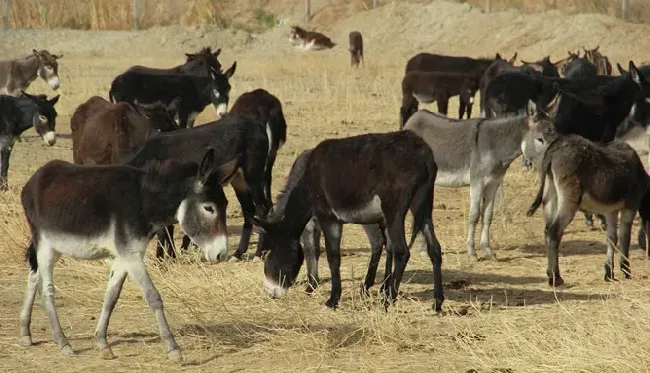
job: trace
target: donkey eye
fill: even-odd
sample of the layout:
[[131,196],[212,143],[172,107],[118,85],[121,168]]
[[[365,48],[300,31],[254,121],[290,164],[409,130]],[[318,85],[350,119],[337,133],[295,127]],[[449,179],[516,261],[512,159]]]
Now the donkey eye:
[[214,209],[213,207],[209,205],[205,205],[204,207],[203,205],[204,210],[206,210],[208,212],[213,214],[214,213]]

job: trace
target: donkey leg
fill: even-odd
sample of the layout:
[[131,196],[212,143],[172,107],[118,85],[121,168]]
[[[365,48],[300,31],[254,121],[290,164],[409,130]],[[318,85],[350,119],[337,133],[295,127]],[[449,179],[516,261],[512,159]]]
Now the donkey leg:
[[482,216],[482,227],[480,245],[484,251],[486,257],[492,260],[497,260],[495,253],[490,249],[490,236],[489,238],[491,224],[493,213],[494,201],[496,193],[501,187],[502,179],[489,182],[483,189],[483,199],[481,208]]
[[464,113],[465,115],[466,104],[464,100],[460,98],[459,99],[459,112],[458,110],[459,119],[463,119]]
[[38,270],[33,272],[31,269],[28,275],[27,286],[25,293],[22,310],[20,314],[21,344],[26,347],[32,345],[32,341],[30,328],[32,312],[39,280]]
[[39,266],[38,270],[39,290],[43,306],[47,313],[54,340],[60,348],[60,352],[64,355],[71,356],[75,354],[62,330],[55,304],[55,290],[52,279],[53,277],[53,266],[60,256],[53,248],[48,245],[40,243],[37,249],[37,261]]
[[302,234],[303,248],[307,269],[308,284],[306,290],[309,295],[318,287],[319,280],[318,267],[318,262],[320,254],[320,236],[321,232],[319,224],[315,217],[312,217],[306,226]]
[[468,233],[468,237],[466,243],[467,251],[471,261],[477,261],[478,259],[474,247],[474,241],[476,226],[478,222],[483,188],[480,184],[481,180],[477,180],[470,185],[470,206],[469,210]]
[[445,98],[441,99],[437,99],[437,103],[438,111],[442,114],[446,116],[447,116],[448,112],[448,104],[449,98]]
[[614,212],[606,215],[607,225],[607,236],[608,240],[607,245],[607,254],[606,261],[604,266],[605,270],[604,280],[609,281],[614,280],[614,253],[616,249],[616,245],[618,244],[617,228],[618,220],[618,212]]
[[236,176],[231,182],[237,198],[241,206],[244,217],[244,221],[242,229],[241,238],[237,249],[229,261],[239,261],[244,253],[248,250],[248,248],[252,231],[252,223],[249,217],[255,214],[255,205],[252,197],[245,182],[241,176]]
[[423,233],[427,244],[427,251],[433,266],[434,288],[434,294],[435,302],[433,305],[434,312],[441,312],[441,307],[444,300],[444,296],[441,271],[442,255],[442,251],[441,246],[435,234],[434,226],[432,220],[427,218],[427,222],[424,225]]
[[607,229],[606,221],[606,217],[600,214],[596,214],[596,217],[602,229],[605,230]]
[[622,210],[621,213],[619,225],[619,245],[621,254],[620,261],[620,267],[626,279],[631,279],[631,273],[629,259],[629,252],[632,226],[636,212],[635,210]]
[[589,213],[583,213],[584,217],[584,222],[586,226],[593,226],[593,214]]
[[341,223],[336,223],[326,222],[328,223],[319,222],[323,231],[326,247],[327,258],[331,273],[331,296],[325,304],[328,307],[333,309],[337,308],[340,300],[342,289],[341,285],[340,266],[340,262],[341,258],[340,253],[340,246],[342,227]]
[[388,234],[390,237],[390,241],[393,245],[394,269],[391,280],[388,287],[389,291],[387,299],[390,303],[394,303],[397,300],[399,288],[403,274],[410,257],[410,252],[405,239],[404,223],[405,213],[401,216],[397,216],[390,226],[388,228]]
[[363,225],[363,228],[369,239],[371,247],[371,255],[367,272],[364,281],[364,285],[363,290],[365,296],[369,294],[368,290],[375,284],[376,278],[376,274],[384,245],[386,244],[386,239],[384,235],[384,227],[379,224]]
[[558,256],[559,247],[564,232],[566,228],[572,220],[577,210],[577,198],[568,198],[564,196],[558,196],[557,203],[557,210],[551,222],[547,223],[545,231],[546,241],[548,246],[547,251],[547,274],[549,286],[559,286],[565,283],[560,274]]
[[472,102],[468,102],[466,108],[466,119],[470,119],[471,117],[472,110],[473,104]]
[[95,332],[95,338],[99,348],[101,359],[112,359],[115,357],[109,344],[106,339],[108,326],[110,317],[119,297],[125,280],[127,275],[127,271],[124,264],[122,263],[123,259],[119,257],[113,261],[110,273],[102,309]]
[[142,291],[146,301],[156,318],[160,333],[161,338],[166,342],[168,358],[174,361],[182,361],[182,355],[179,347],[175,341],[174,337],[170,330],[164,313],[163,302],[159,293],[152,281],[147,271],[142,257],[138,255],[134,255],[130,257],[122,259],[121,263],[128,274],[134,282]]

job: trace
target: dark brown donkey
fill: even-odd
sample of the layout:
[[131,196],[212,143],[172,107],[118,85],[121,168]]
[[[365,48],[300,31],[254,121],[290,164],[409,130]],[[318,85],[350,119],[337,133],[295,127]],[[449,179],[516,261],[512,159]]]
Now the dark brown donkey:
[[451,97],[459,95],[460,102],[458,115],[461,120],[467,108],[467,118],[469,119],[471,115],[471,109],[474,101],[474,97],[479,88],[480,75],[459,73],[425,72],[419,71],[411,71],[405,75],[402,81],[402,105],[400,109],[400,130],[414,112],[418,110],[419,103],[430,103],[437,102],[438,110],[442,115],[447,115],[448,111],[448,102]]
[[353,31],[349,33],[349,46],[348,50],[349,50],[351,58],[351,66],[355,67],[359,67],[359,65],[364,63],[363,60],[363,41],[362,34],[357,31]]
[[16,97],[21,96],[21,91],[25,91],[32,82],[38,77],[44,80],[53,90],[58,90],[60,83],[58,72],[58,61],[63,55],[55,55],[45,50],[38,51],[34,49],[31,55],[21,59],[8,60],[0,61],[0,94],[5,94]]
[[591,49],[587,49],[584,47],[582,47],[584,51],[584,56],[592,63],[597,66],[598,75],[605,75],[612,76],[612,66],[608,58],[599,52],[599,46],[595,47],[597,48]]
[[155,68],[138,65],[130,67],[126,72],[137,72],[158,75],[181,74],[185,74],[199,76],[209,76],[211,68],[221,73],[222,67],[217,58],[221,52],[220,48],[213,52],[212,52],[210,47],[202,48],[198,53],[192,54],[185,53],[186,61],[184,64],[169,68]]
[[131,152],[140,147],[149,136],[159,131],[166,132],[178,128],[173,118],[177,109],[177,101],[173,101],[171,108],[147,109],[124,102],[112,103],[100,96],[93,96],[75,110],[71,118],[71,132],[73,147],[73,159],[75,164],[109,164],[118,163],[124,155]]
[[[433,266],[434,288],[434,311],[440,311],[444,300],[441,270],[441,248],[434,232],[432,213],[437,166],[431,149],[421,137],[410,131],[399,131],[386,133],[373,133],[338,139],[324,140],[313,149],[306,159],[304,173],[289,190],[283,215],[278,219],[255,218],[256,223],[265,230],[264,246],[269,250],[264,267],[264,289],[272,297],[282,297],[295,280],[305,259],[299,239],[311,217],[316,217],[325,237],[327,257],[331,273],[331,296],[325,304],[331,308],[337,308],[341,295],[340,263],[341,259],[340,244],[343,224],[377,224],[387,235],[387,255],[382,294],[386,306],[396,300],[404,270],[410,257],[410,249],[418,233],[423,233],[427,246],[427,252]],[[411,241],[408,246],[405,237],[405,219],[409,210],[414,216]]]
[[182,355],[166,320],[161,297],[147,271],[143,257],[157,227],[178,222],[183,230],[200,246],[208,260],[226,256],[228,251],[225,217],[227,201],[222,187],[239,169],[239,160],[235,159],[219,167],[215,167],[213,150],[207,150],[200,163],[167,161],[154,162],[140,169],[125,165],[79,166],[60,160],[50,161],[36,171],[22,190],[21,200],[32,238],[26,253],[30,268],[20,319],[20,341],[23,346],[32,346],[30,326],[33,304],[38,290],[49,320],[53,338],[63,355],[71,356],[75,353],[63,331],[56,311],[53,266],[62,255],[84,260],[113,259],[103,305],[94,334],[101,358],[112,359],[114,355],[106,337],[109,321],[127,276],[142,290],[144,298],[155,316],[169,358],[175,361],[182,361]]

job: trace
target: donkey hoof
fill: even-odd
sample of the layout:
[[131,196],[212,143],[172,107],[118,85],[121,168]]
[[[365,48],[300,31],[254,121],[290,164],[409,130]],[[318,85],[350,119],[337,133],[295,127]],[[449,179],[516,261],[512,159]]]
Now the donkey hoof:
[[554,278],[549,278],[549,286],[552,287],[558,287],[564,284],[564,280],[559,276],[558,276],[553,279]]
[[168,352],[168,357],[171,361],[176,362],[181,362],[183,358],[182,355],[182,354],[179,348],[177,348]]
[[232,262],[239,262],[240,260],[241,259],[235,256],[233,256],[227,261]]
[[255,256],[252,261],[254,263],[262,262],[264,260],[259,256]]
[[75,356],[76,354],[72,348],[68,343],[67,345],[63,346],[60,351],[62,355],[67,356]]
[[27,335],[29,336],[23,336],[20,338],[20,342],[21,346],[26,347],[33,345],[31,336]]
[[103,348],[100,351],[100,358],[106,360],[110,360],[115,359],[115,355],[114,355],[112,350],[110,346]]

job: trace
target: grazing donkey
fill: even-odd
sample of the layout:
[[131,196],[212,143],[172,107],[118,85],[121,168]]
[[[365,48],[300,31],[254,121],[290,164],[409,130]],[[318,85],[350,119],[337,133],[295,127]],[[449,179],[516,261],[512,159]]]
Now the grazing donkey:
[[38,77],[44,80],[53,90],[58,90],[60,83],[58,72],[58,61],[63,55],[54,55],[45,50],[38,51],[34,49],[33,54],[21,59],[8,60],[0,61],[0,94],[5,94],[17,97],[21,92],[26,90],[33,81]]
[[180,361],[182,356],[165,318],[162,300],[146,269],[143,256],[156,228],[177,222],[203,250],[208,260],[226,256],[228,250],[225,220],[226,198],[221,185],[227,183],[239,167],[237,158],[218,168],[214,168],[214,151],[209,149],[200,163],[153,162],[142,170],[126,165],[81,166],[58,160],[50,161],[38,170],[27,182],[21,194],[21,200],[32,237],[26,255],[30,265],[26,292],[20,316],[21,345],[32,346],[30,327],[33,304],[38,290],[49,319],[54,341],[59,345],[62,354],[70,356],[75,354],[61,327],[55,305],[55,289],[52,281],[54,264],[64,254],[77,259],[94,260],[113,258],[105,299],[95,333],[101,357],[105,359],[115,358],[106,338],[108,323],[127,275],[140,287],[149,306],[156,317],[161,337],[167,345],[167,354],[170,359]]
[[[215,148],[216,163],[223,163],[241,154],[243,159],[241,168],[230,182],[241,206],[245,218],[238,249],[230,260],[239,260],[248,249],[252,227],[251,219],[256,213],[260,216],[266,216],[271,207],[271,199],[265,196],[265,169],[269,152],[269,142],[265,129],[255,120],[237,115],[227,115],[218,120],[193,128],[181,129],[148,137],[140,148],[123,158],[122,162],[138,167],[142,167],[152,160],[200,161],[206,149]],[[173,246],[173,224],[166,227],[168,235],[163,227],[158,233],[157,258],[163,258],[165,246],[169,255],[175,257]],[[189,246],[190,241],[186,239],[183,243],[184,249]],[[259,241],[256,256],[261,257]]]
[[467,241],[467,250],[471,260],[478,260],[474,247],[475,230],[480,216],[483,222],[480,243],[487,257],[496,260],[496,256],[490,248],[489,232],[492,218],[495,195],[511,163],[522,154],[522,150],[531,137],[529,135],[528,114],[523,114],[492,119],[454,120],[422,109],[414,114],[404,126],[404,130],[410,130],[421,136],[431,146],[438,168],[438,174],[435,182],[437,186],[450,187],[461,187],[470,186],[469,231]]
[[[321,229],[317,219],[313,215],[303,230],[301,238],[307,271],[308,284],[306,290],[307,294],[313,292],[317,287],[319,282],[318,267],[318,261],[320,254],[320,243]],[[269,214],[269,220],[278,219],[284,215],[291,191],[298,185],[304,175],[312,149],[307,149],[300,154],[295,160],[290,170],[284,190],[277,197],[276,202]],[[371,247],[371,258],[364,284],[364,291],[367,293],[370,287],[374,286],[376,273],[383,248],[385,246],[386,240],[384,233],[378,224],[367,224],[362,226],[368,236]],[[263,229],[259,234],[262,238],[265,234]]]
[[174,117],[178,101],[173,101],[170,108],[145,109],[125,102],[112,103],[99,96],[93,96],[77,107],[71,118],[71,132],[73,148],[73,159],[75,164],[109,164],[118,163],[124,156],[140,147],[148,137],[159,131],[164,132],[172,131],[177,128]]
[[[403,273],[410,256],[409,250],[417,234],[424,233],[428,253],[433,265],[434,281],[434,310],[439,311],[444,300],[441,271],[441,247],[435,235],[431,215],[437,167],[431,149],[419,136],[409,131],[400,131],[380,134],[366,134],[340,139],[324,140],[313,149],[306,162],[304,174],[288,192],[287,201],[282,218],[270,220],[255,217],[256,224],[266,231],[264,242],[269,251],[264,266],[264,287],[267,293],[274,297],[281,297],[295,281],[304,258],[299,239],[306,225],[313,216],[317,218],[325,236],[327,256],[331,273],[332,283],[331,296],[325,304],[331,308],[337,308],[341,294],[340,259],[340,243],[343,224],[379,224],[388,237],[386,269],[382,292],[386,306],[396,299]],[[405,243],[404,220],[409,209],[414,217],[413,232],[410,244]]]
[[55,130],[57,113],[54,106],[59,101],[59,94],[50,100],[44,95],[33,96],[21,91],[22,97],[17,98],[12,96],[0,95],[0,191],[8,190],[8,177],[9,160],[14,143],[24,131],[33,127],[42,138],[47,146],[52,146],[56,141],[56,135]]
[[328,37],[318,32],[308,31],[298,26],[291,26],[291,30],[289,40],[292,45],[297,49],[301,49],[303,51],[315,50],[314,51],[330,49],[337,45]]
[[186,53],[186,63],[170,68],[155,68],[138,65],[133,66],[126,70],[126,72],[136,72],[157,75],[184,74],[198,76],[210,76],[210,71],[213,70],[221,72],[222,67],[217,57],[222,53],[220,48],[213,52],[212,53],[210,46],[202,49],[197,53],[192,54]]
[[179,124],[181,128],[193,127],[196,118],[211,102],[214,106],[218,115],[222,116],[227,113],[229,98],[231,87],[229,80],[236,71],[236,61],[232,66],[222,74],[213,69],[209,77],[192,76],[183,74],[155,75],[138,72],[128,72],[120,75],[113,80],[109,94],[111,102],[125,101],[143,106],[159,104],[169,106],[174,99],[181,98],[178,110]]
[[[540,186],[535,200],[527,212],[527,216],[532,216],[539,206],[543,204],[545,225],[545,240],[547,247],[547,272],[549,286],[561,286],[564,282],[559,271],[558,250],[564,232],[578,210],[588,212],[605,214],[607,223],[607,258],[605,264],[605,280],[614,280],[614,252],[619,241],[621,255],[620,266],[626,278],[630,278],[629,249],[631,229],[637,209],[642,219],[642,230],[647,233],[650,229],[650,179],[636,151],[625,142],[616,140],[605,144],[599,144],[577,135],[559,135],[553,131],[554,136],[546,136],[542,139],[546,146],[540,169]],[[553,128],[552,120],[545,118],[531,122],[535,126],[544,126]],[[616,232],[620,214],[620,226]]]
[[351,67],[358,67],[362,64],[364,64],[363,57],[363,41],[362,34],[358,31],[353,31],[349,33],[349,47],[348,49],[350,53],[351,59]]
[[471,111],[475,95],[479,87],[480,76],[473,74],[432,72],[412,71],[405,75],[402,81],[402,105],[400,109],[400,130],[412,114],[418,111],[418,103],[430,103],[437,102],[438,110],[442,115],[447,115],[448,111],[448,102],[451,96],[459,95],[460,104],[459,107],[459,119],[462,119],[467,108],[467,118],[471,117]]

